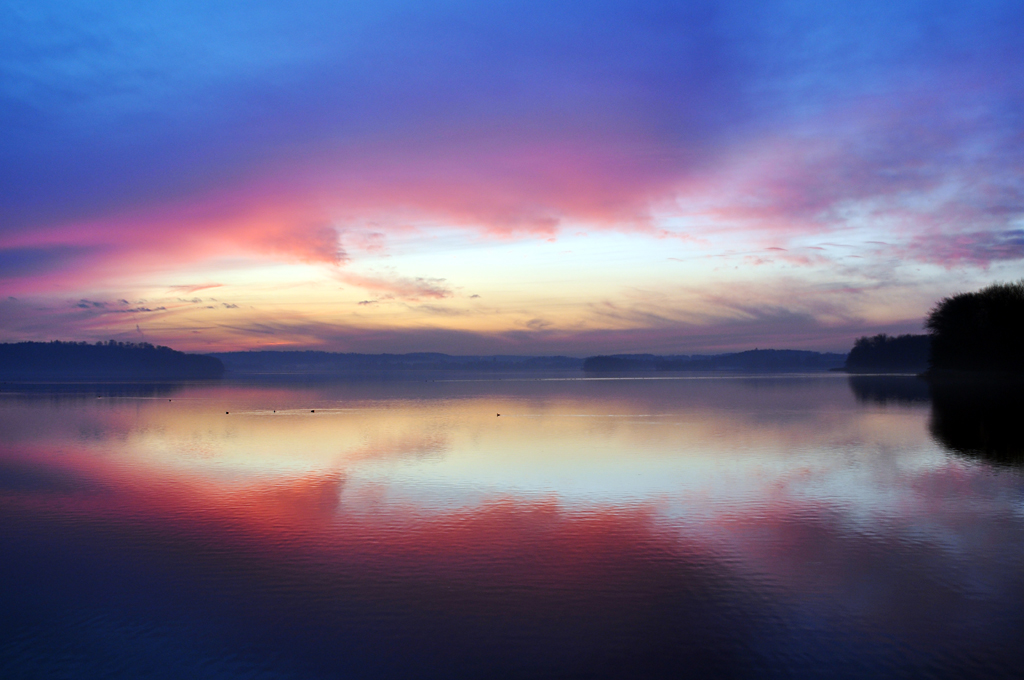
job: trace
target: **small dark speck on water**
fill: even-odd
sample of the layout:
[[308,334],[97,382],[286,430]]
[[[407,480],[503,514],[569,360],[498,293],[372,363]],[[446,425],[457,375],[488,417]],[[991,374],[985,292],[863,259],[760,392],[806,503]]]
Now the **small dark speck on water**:
[[498,417],[500,417],[501,414],[499,413],[495,415]]
[[315,410],[311,410],[311,413],[315,413]]

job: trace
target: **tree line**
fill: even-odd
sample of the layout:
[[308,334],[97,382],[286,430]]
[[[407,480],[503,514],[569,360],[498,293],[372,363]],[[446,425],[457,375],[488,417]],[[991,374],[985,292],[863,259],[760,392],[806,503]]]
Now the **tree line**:
[[977,372],[1024,373],[1024,280],[1013,283],[997,283],[975,292],[961,293],[942,299],[931,309],[924,325],[929,334],[890,336],[884,334],[858,338],[846,361],[846,369],[851,372],[892,371],[968,371]]

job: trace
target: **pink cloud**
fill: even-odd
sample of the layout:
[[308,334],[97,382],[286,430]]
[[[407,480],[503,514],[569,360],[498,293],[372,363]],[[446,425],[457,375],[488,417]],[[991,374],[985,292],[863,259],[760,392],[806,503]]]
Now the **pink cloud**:
[[190,294],[202,290],[220,287],[224,284],[216,283],[207,283],[205,284],[183,285],[169,286],[167,291],[185,294]]
[[[865,232],[878,231],[902,247],[902,256],[942,264],[949,258],[972,264],[1023,256],[1013,244],[1014,221],[1024,214],[1024,153],[985,113],[989,108],[969,84],[954,78],[940,91],[921,88],[886,98],[864,98],[844,111],[829,110],[817,117],[764,137],[745,141],[720,158],[714,170],[681,186],[678,201],[685,214],[713,223],[720,232],[742,234],[753,243],[833,234],[855,229]],[[989,233],[994,241],[1006,241],[997,247],[942,251],[928,246],[931,239],[960,239],[962,234]]]
[[336,275],[343,282],[368,290],[413,301],[423,298],[440,299],[450,297],[452,292],[445,283],[445,279],[437,278],[386,276],[365,276],[343,270]]
[[[1013,221],[1024,212],[1024,159],[975,108],[984,108],[969,84],[952,78],[943,90],[907,87],[902,94],[838,102],[813,118],[777,122],[772,128],[736,135],[714,148],[691,141],[674,145],[643,131],[604,127],[575,135],[480,131],[442,140],[429,135],[366,140],[344,146],[326,141],[315,151],[299,149],[256,168],[233,184],[158,204],[146,204],[92,219],[51,224],[2,236],[1,248],[65,248],[62,267],[20,274],[4,283],[9,294],[82,289],[113,275],[166,271],[202,261],[239,257],[338,266],[352,284],[405,297],[445,297],[446,287],[412,279],[380,280],[345,272],[353,256],[345,247],[346,241],[358,252],[383,253],[388,236],[440,227],[461,229],[474,238],[556,237],[562,228],[574,223],[709,246],[725,235],[745,241],[740,251],[772,251],[772,258],[752,254],[751,265],[777,260],[810,267],[828,259],[799,250],[795,241],[811,236],[833,239],[852,228],[883,231],[903,258],[930,262],[979,265],[1024,256],[1013,232]],[[670,230],[659,224],[661,216],[690,218],[696,226]]]
[[915,235],[907,245],[897,250],[903,254],[943,265],[948,268],[965,265],[987,266],[993,262],[1024,259],[1024,228],[1008,231],[981,231],[952,234],[931,233]]

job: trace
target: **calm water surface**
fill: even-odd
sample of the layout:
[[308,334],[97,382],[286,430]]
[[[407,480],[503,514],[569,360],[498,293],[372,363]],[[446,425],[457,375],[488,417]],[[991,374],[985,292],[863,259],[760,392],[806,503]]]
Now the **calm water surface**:
[[1016,397],[930,395],[923,382],[828,376],[741,379],[396,381],[309,385],[243,385],[4,387],[0,406],[0,678],[747,677],[1022,677],[1024,671],[1024,490]]

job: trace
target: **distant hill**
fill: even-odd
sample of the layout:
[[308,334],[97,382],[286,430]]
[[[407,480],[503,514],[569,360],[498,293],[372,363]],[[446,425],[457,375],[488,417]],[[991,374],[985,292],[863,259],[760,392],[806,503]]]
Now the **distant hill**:
[[457,356],[438,353],[378,354],[340,353],[317,351],[270,351],[219,352],[210,355],[223,362],[228,372],[233,375],[285,374],[300,375],[340,375],[408,371],[412,370],[435,371],[517,372],[522,371],[580,371],[583,359],[564,356],[546,356],[536,357],[503,355]]
[[674,355],[668,356],[646,355],[613,355],[589,357],[584,362],[583,369],[588,372],[700,371],[767,372],[786,372],[825,371],[844,366],[846,354],[827,353],[799,350],[764,350],[758,349],[737,353],[697,356]]
[[158,346],[110,341],[96,344],[54,341],[0,344],[0,380],[148,380],[216,378],[226,374],[234,377],[279,376],[319,377],[373,375],[414,371],[430,371],[504,373],[542,373],[686,371],[781,372],[823,371],[842,366],[846,355],[796,350],[759,350],[717,355],[674,355],[628,354],[592,357],[489,355],[458,356],[439,353],[377,354],[341,353],[318,351],[248,351],[193,355]]
[[318,351],[272,351],[219,352],[211,355],[224,363],[230,376],[280,375],[318,376],[372,374],[409,371],[516,372],[579,372],[712,371],[765,372],[821,371],[843,366],[845,355],[796,350],[760,350],[718,355],[673,355],[629,354],[590,357],[585,360],[566,356],[538,356],[490,355],[458,356],[439,353],[379,354],[337,353]]
[[155,346],[148,343],[126,343],[111,341],[93,344],[55,341],[0,344],[0,378],[7,380],[45,380],[50,381],[73,380],[163,380],[220,378],[225,371],[222,362],[214,357],[188,354],[162,346]]
[[648,371],[671,370],[668,365],[679,363],[688,363],[695,359],[702,359],[707,357],[692,357],[688,355],[672,355],[662,356],[650,354],[617,354],[592,356],[585,359],[582,368],[588,372],[643,372]]
[[884,333],[875,336],[858,338],[846,360],[845,369],[852,373],[883,373],[900,372],[917,373],[928,369],[931,344],[931,338],[927,335],[911,335],[889,336]]

